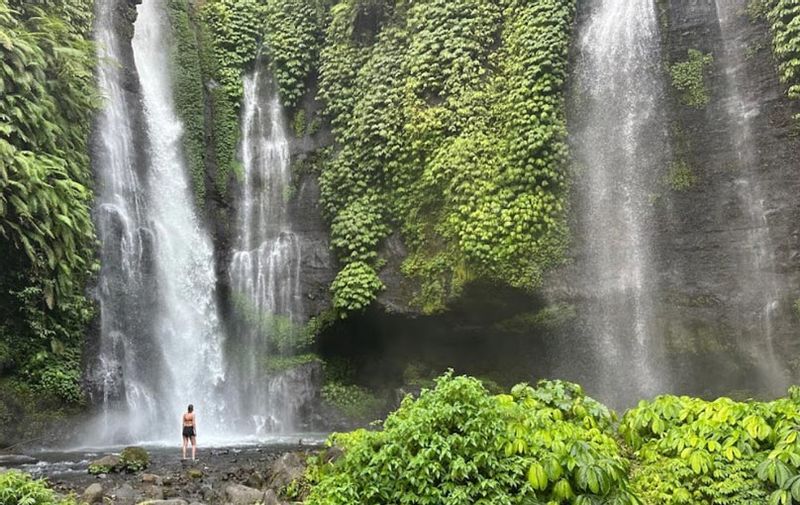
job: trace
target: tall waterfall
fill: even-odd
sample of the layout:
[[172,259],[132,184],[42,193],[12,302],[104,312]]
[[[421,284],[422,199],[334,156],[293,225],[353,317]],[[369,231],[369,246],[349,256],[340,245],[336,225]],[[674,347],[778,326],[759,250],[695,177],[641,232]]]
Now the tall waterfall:
[[760,115],[759,97],[744,91],[746,64],[746,44],[739,35],[736,25],[737,19],[746,12],[746,2],[716,0],[715,5],[724,46],[721,56],[725,69],[724,104],[732,126],[733,163],[736,174],[734,181],[734,192],[744,210],[748,222],[736,266],[741,287],[737,306],[746,309],[740,311],[739,328],[755,327],[757,337],[745,332],[741,346],[747,350],[756,363],[764,389],[777,393],[783,393],[789,381],[775,349],[775,344],[782,288],[774,254],[775,246],[767,219],[767,194],[761,180],[764,171],[753,132],[755,118]]
[[[145,0],[138,8],[138,16],[134,26],[133,54],[140,81],[147,142],[146,180],[139,177],[133,167],[135,162],[130,111],[122,91],[118,64],[110,59],[119,59],[119,43],[113,33],[114,0],[99,1],[96,35],[107,58],[100,61],[99,86],[109,99],[98,125],[99,144],[94,158],[101,189],[96,211],[103,249],[100,297],[102,329],[98,372],[115,378],[115,395],[109,395],[100,420],[103,432],[93,434],[93,441],[120,442],[175,439],[181,413],[188,403],[196,404],[202,432],[211,437],[227,431],[223,422],[225,409],[220,387],[224,376],[222,338],[215,299],[215,277],[211,244],[195,212],[186,168],[181,151],[182,126],[174,110],[164,0]],[[138,311],[127,300],[146,299],[147,311]]]
[[591,295],[587,337],[596,342],[597,365],[602,371],[597,385],[603,397],[611,400],[641,396],[661,389],[663,380],[658,374],[659,344],[651,338],[654,315],[652,295],[655,285],[650,237],[651,207],[648,196],[661,153],[668,149],[659,103],[663,85],[659,70],[660,54],[658,26],[654,2],[650,0],[602,0],[592,9],[580,36],[577,81],[578,112],[574,148],[582,170],[578,177],[581,213],[579,217],[584,246],[586,284]]
[[[291,185],[289,143],[283,111],[277,89],[260,58],[254,70],[244,78],[241,140],[241,157],[243,169],[238,217],[238,236],[230,270],[234,305],[238,314],[236,348],[248,350],[233,361],[235,380],[240,386],[237,391],[239,418],[250,422],[257,431],[287,431],[293,427],[297,409],[311,392],[310,387],[302,387],[303,378],[281,375],[263,381],[268,358],[291,353],[303,319],[300,291],[300,242],[291,228],[287,207]],[[289,392],[288,384],[300,382],[301,387]]]
[[[96,36],[98,51],[98,84],[108,100],[106,106],[99,114],[96,125],[97,139],[93,155],[97,184],[97,197],[94,214],[101,250],[102,267],[97,292],[99,302],[101,339],[98,358],[90,368],[89,375],[103,396],[100,400],[103,410],[100,430],[104,439],[112,437],[114,428],[114,403],[127,396],[128,403],[146,412],[155,411],[149,387],[142,387],[147,378],[135,364],[147,358],[142,353],[144,347],[137,344],[146,342],[153,336],[145,318],[148,301],[146,294],[150,286],[145,270],[148,266],[150,231],[146,228],[144,188],[135,167],[139,161],[133,138],[132,116],[122,85],[122,68],[116,64],[121,53],[120,43],[113,28],[114,1],[96,3]],[[126,382],[120,379],[124,372]]]

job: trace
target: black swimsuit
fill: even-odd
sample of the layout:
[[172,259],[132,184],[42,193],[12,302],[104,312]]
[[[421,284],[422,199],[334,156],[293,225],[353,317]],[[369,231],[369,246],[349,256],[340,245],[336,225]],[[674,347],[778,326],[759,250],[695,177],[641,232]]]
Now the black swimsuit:
[[195,430],[193,426],[184,426],[182,431],[183,437],[188,438],[195,436]]

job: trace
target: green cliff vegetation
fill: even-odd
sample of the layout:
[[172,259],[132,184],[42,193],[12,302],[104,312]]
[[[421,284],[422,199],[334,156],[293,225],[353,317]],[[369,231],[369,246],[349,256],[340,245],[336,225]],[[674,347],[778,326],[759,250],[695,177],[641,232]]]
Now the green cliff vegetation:
[[[770,8],[767,14],[767,18],[770,24],[773,35],[773,51],[779,63],[779,70],[781,81],[788,86],[787,95],[794,100],[800,98],[800,2],[796,0],[769,0]],[[800,114],[794,117],[800,121]]]
[[712,54],[705,54],[695,49],[689,49],[687,60],[675,63],[670,66],[670,72],[673,87],[679,91],[679,99],[684,105],[695,108],[702,108],[710,102],[710,95],[707,80],[708,69],[713,62]]
[[481,277],[528,289],[537,287],[545,270],[561,261],[567,238],[565,193],[567,186],[563,89],[574,8],[572,0],[537,2],[467,0],[414,3],[346,0],[334,6],[320,58],[320,96],[331,122],[338,149],[321,171],[322,205],[331,222],[331,242],[343,266],[332,286],[335,306],[343,311],[360,309],[383,288],[377,275],[384,263],[379,254],[381,241],[394,231],[399,231],[410,251],[402,270],[422,284],[415,302],[426,312],[437,312],[472,279]]
[[344,450],[340,458],[312,457],[304,477],[284,489],[289,498],[303,497],[309,505],[328,505],[360,503],[469,504],[545,504],[740,505],[800,503],[800,391],[792,387],[788,397],[769,402],[736,402],[727,398],[710,401],[686,397],[662,396],[652,401],[642,401],[618,420],[613,412],[584,394],[580,386],[560,381],[542,381],[535,387],[519,384],[508,394],[491,395],[477,379],[447,375],[438,379],[434,390],[424,390],[417,401],[408,397],[377,432],[362,430],[333,436],[329,443]]
[[78,381],[83,341],[94,308],[84,295],[85,285],[96,267],[94,255],[95,237],[90,212],[92,193],[87,143],[92,117],[100,102],[94,83],[95,49],[87,37],[91,30],[92,4],[89,0],[49,1],[0,0],[0,197],[0,376],[0,416],[14,415],[2,392],[22,390],[38,397],[52,397],[56,403],[77,404],[83,400]]

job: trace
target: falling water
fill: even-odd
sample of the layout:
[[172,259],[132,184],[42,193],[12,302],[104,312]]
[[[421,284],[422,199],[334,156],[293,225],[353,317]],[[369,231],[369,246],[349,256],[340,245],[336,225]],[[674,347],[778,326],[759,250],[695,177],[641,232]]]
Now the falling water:
[[774,254],[774,245],[767,220],[766,196],[759,177],[764,167],[760,166],[756,142],[753,133],[753,120],[760,115],[758,96],[752,96],[743,90],[746,66],[745,41],[736,35],[742,31],[736,29],[737,16],[742,16],[746,9],[746,3],[732,0],[717,0],[715,4],[721,33],[724,44],[724,52],[721,56],[726,69],[725,75],[724,100],[726,112],[730,116],[735,169],[739,175],[734,181],[736,195],[744,208],[748,224],[745,231],[745,243],[737,269],[742,288],[739,293],[741,299],[737,306],[752,308],[740,312],[744,319],[740,327],[752,327],[754,320],[758,336],[746,335],[744,346],[750,348],[750,354],[755,360],[765,389],[778,393],[784,391],[788,380],[777,356],[774,342],[781,294]]
[[[123,80],[122,69],[117,63],[121,50],[114,28],[113,18],[116,5],[111,1],[97,3],[96,22],[96,33],[99,61],[97,71],[99,88],[106,94],[107,106],[99,113],[96,126],[97,138],[93,159],[97,182],[97,197],[94,213],[98,235],[102,246],[100,253],[102,264],[97,291],[100,309],[100,329],[102,337],[97,361],[91,365],[88,375],[94,382],[94,389],[102,392],[101,438],[110,439],[114,431],[112,405],[127,397],[135,404],[142,405],[149,398],[137,386],[145,381],[135,363],[144,358],[135,339],[146,340],[150,333],[148,328],[141,320],[146,304],[146,280],[142,273],[147,261],[145,252],[149,234],[144,223],[145,206],[142,183],[136,171],[137,153],[134,147],[132,117],[122,85]],[[143,407],[148,411],[152,410],[153,404]],[[127,384],[120,379],[124,371]]]
[[598,387],[602,396],[612,401],[649,394],[660,390],[664,384],[657,367],[658,345],[652,338],[654,276],[650,243],[651,206],[648,197],[654,167],[658,166],[658,153],[666,148],[658,98],[663,90],[659,70],[660,53],[657,17],[652,0],[602,0],[591,13],[579,39],[578,104],[575,150],[577,158],[585,170],[578,183],[583,200],[582,224],[584,228],[587,277],[592,304],[588,321],[591,338],[595,339],[601,372]]
[[[146,0],[140,5],[134,28],[133,55],[140,80],[148,145],[146,184],[136,176],[130,113],[123,94],[117,62],[101,60],[99,85],[110,100],[97,125],[101,141],[96,154],[96,168],[103,187],[97,213],[103,248],[100,300],[102,309],[101,368],[115,377],[125,396],[105,408],[106,436],[93,432],[93,441],[133,441],[173,439],[181,412],[188,403],[195,403],[204,433],[212,437],[224,433],[223,414],[225,406],[217,389],[223,378],[222,341],[215,302],[215,281],[212,247],[196,216],[181,149],[182,126],[176,115],[173,102],[164,0]],[[109,58],[119,58],[119,41],[113,36],[111,13],[115,7],[113,0],[100,2],[97,33]],[[147,311],[136,311],[125,302],[135,295],[149,299]],[[144,291],[136,289],[140,278],[150,280]],[[109,230],[118,220],[120,232]],[[150,242],[148,252],[141,244]],[[137,328],[149,329],[139,334]]]
[[230,270],[234,302],[241,319],[236,338],[238,348],[248,350],[235,365],[236,383],[243,385],[237,392],[240,419],[253,419],[255,429],[265,431],[286,431],[292,429],[298,408],[312,391],[308,382],[294,373],[277,375],[267,381],[263,380],[268,358],[291,353],[302,321],[302,302],[300,298],[300,245],[287,217],[287,202],[291,185],[289,144],[284,117],[277,90],[259,58],[255,70],[244,78],[241,155],[243,167],[238,225],[240,231]]

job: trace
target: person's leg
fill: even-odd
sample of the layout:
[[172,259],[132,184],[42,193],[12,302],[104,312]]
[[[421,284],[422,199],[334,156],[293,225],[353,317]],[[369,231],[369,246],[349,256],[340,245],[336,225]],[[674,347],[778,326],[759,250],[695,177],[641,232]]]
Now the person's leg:
[[192,436],[191,438],[192,450],[192,460],[194,461],[196,458],[196,436]]
[[182,459],[186,459],[187,439],[187,437],[183,437],[182,440],[183,440],[182,447]]

